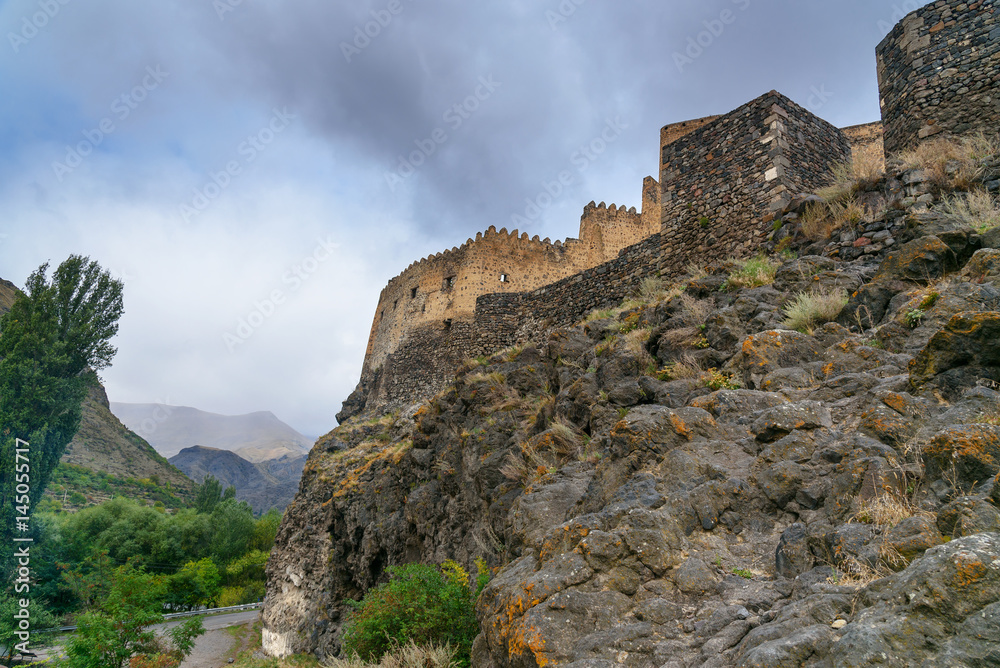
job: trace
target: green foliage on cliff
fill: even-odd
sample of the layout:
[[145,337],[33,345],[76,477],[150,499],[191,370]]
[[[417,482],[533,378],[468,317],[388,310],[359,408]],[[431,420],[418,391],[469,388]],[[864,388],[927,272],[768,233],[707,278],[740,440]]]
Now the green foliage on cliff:
[[[50,282],[47,262],[28,277],[24,292],[0,319],[0,504],[0,532],[9,537],[15,529],[15,517],[25,517],[40,498],[67,445],[77,430],[80,418],[80,407],[92,378],[87,369],[98,370],[108,366],[116,351],[110,343],[118,328],[118,321],[123,311],[122,284],[88,258],[72,255],[55,270]],[[0,558],[9,558],[9,543],[0,548]]]
[[479,571],[474,585],[461,565],[449,560],[440,567],[417,564],[388,568],[390,580],[368,592],[361,602],[347,602],[354,608],[345,627],[343,646],[347,654],[356,655],[365,661],[376,662],[395,647],[405,645],[411,641],[419,645],[448,644],[457,650],[457,659],[461,666],[469,666],[472,643],[479,631],[474,609],[476,599],[488,580],[488,572],[483,562],[479,564]]
[[[178,509],[188,506],[184,496],[184,491],[153,478],[133,478],[123,477],[71,464],[60,462],[53,472],[43,503],[37,510],[57,510],[68,505],[79,507],[93,505],[112,498],[124,497],[135,500],[161,502],[165,508]],[[72,497],[75,494],[84,496],[82,501],[79,496]]]

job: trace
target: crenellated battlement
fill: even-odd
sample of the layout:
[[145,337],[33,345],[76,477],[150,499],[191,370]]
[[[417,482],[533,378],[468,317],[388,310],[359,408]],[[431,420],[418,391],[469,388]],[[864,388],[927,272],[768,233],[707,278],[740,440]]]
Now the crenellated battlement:
[[492,353],[505,346],[528,341],[556,323],[570,324],[591,309],[614,305],[649,276],[673,276],[690,263],[757,253],[771,232],[774,219],[795,193],[811,192],[828,183],[833,165],[882,144],[891,152],[937,134],[958,135],[996,127],[1000,14],[995,12],[998,0],[968,3],[957,0],[937,0],[908,15],[880,44],[877,52],[884,121],[838,129],[774,90],[728,113],[663,125],[658,141],[659,175],[642,181],[642,209],[592,201],[583,208],[578,237],[555,242],[515,230],[491,227],[460,245],[414,262],[383,289],[373,324],[361,382],[339,417],[348,417],[360,410],[398,407],[435,391],[466,356]]

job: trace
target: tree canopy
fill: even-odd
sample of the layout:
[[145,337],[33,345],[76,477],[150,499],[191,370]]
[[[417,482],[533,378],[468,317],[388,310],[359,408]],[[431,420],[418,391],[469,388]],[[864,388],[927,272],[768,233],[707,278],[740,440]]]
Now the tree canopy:
[[[87,257],[72,255],[55,269],[50,280],[48,262],[42,265],[28,277],[24,290],[7,313],[0,317],[0,472],[0,528],[4,537],[13,534],[15,517],[27,515],[26,509],[40,498],[67,445],[76,433],[80,417],[80,409],[89,382],[97,382],[94,371],[107,367],[117,350],[109,342],[118,330],[118,321],[123,311],[123,284]],[[31,445],[26,458],[17,462],[18,438]],[[5,567],[10,542],[6,540],[0,550],[0,561]],[[26,477],[20,481],[14,474],[16,463],[29,464],[22,472]],[[27,493],[18,493],[18,484],[31,488]]]

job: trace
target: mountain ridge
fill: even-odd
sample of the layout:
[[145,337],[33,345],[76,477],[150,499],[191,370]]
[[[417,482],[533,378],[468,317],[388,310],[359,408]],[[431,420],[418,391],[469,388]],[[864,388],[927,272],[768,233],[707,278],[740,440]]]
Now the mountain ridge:
[[258,514],[274,508],[282,511],[290,503],[296,492],[306,459],[305,455],[295,458],[288,457],[256,463],[250,462],[233,451],[196,445],[181,450],[168,461],[199,484],[210,475],[219,480],[223,487],[235,486],[237,499],[247,501]]
[[269,411],[257,411],[240,415],[223,415],[188,406],[173,406],[168,404],[111,402],[111,409],[126,425],[146,437],[158,452],[168,458],[175,456],[185,448],[197,445],[235,452],[249,461],[257,462],[280,458],[289,455],[294,457],[307,454],[314,440],[301,434]]

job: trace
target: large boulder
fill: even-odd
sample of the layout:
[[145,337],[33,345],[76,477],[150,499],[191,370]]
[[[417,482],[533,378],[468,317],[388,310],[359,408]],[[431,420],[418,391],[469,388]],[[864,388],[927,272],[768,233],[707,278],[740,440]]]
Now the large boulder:
[[747,336],[741,343],[740,352],[732,358],[726,367],[739,373],[745,385],[750,388],[757,388],[764,377],[771,372],[780,369],[800,366],[807,363],[818,361],[822,358],[823,348],[819,341],[809,335],[790,330],[769,330]]
[[947,397],[956,397],[964,390],[985,382],[1000,382],[1000,311],[969,312],[956,313],[941,331],[932,336],[926,347],[920,351],[910,365],[910,382],[918,390],[928,386],[936,387]]
[[877,283],[895,280],[902,280],[925,284],[959,268],[958,256],[942,239],[932,235],[917,239],[905,244],[898,250],[893,251],[886,255],[873,280]]

